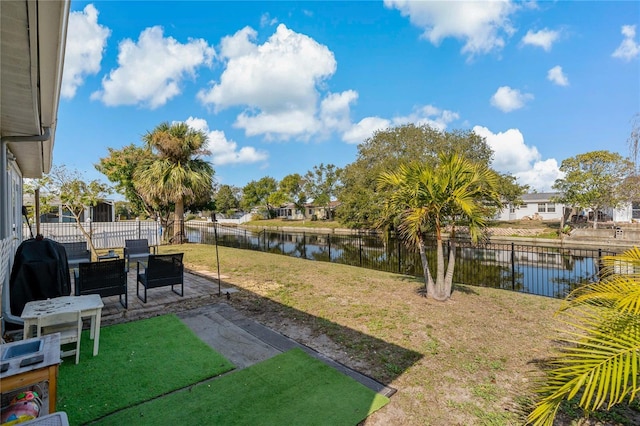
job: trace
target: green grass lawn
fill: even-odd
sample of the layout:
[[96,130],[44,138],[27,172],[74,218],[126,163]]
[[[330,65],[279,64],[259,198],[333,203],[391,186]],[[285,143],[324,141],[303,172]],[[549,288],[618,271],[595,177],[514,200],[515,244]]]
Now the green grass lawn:
[[66,412],[72,425],[83,424],[113,412],[218,375],[233,369],[233,365],[201,340],[181,321],[173,314],[101,328],[100,351],[96,357],[92,356],[92,342],[89,338],[88,330],[84,331],[81,341],[81,359],[79,364],[74,364],[71,358],[66,358],[59,369],[57,410]]
[[[316,262],[261,252],[219,247],[220,269],[226,284],[240,289],[227,302],[246,315],[346,365],[398,390],[388,405],[375,412],[367,421],[373,424],[434,425],[521,425],[534,398],[533,383],[541,373],[541,362],[551,355],[554,344],[554,329],[559,326],[553,316],[562,301],[550,298],[481,287],[456,286],[452,297],[446,304],[420,297],[421,279],[332,263]],[[186,266],[198,270],[216,271],[215,247],[196,244],[162,246],[160,252],[184,251]],[[579,417],[579,411],[571,410],[573,417]]]

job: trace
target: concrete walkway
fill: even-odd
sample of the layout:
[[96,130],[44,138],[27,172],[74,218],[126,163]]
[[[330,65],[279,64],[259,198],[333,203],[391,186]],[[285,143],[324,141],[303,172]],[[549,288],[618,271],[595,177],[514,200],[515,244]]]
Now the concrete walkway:
[[104,305],[101,324],[106,325],[146,318],[168,313],[174,313],[181,319],[204,341],[234,364],[238,369],[242,369],[294,348],[300,348],[309,354],[382,395],[391,396],[396,390],[380,383],[327,357],[322,354],[248,318],[225,302],[226,298],[240,291],[223,282],[226,277],[221,276],[219,286],[217,274],[207,271],[193,271],[185,272],[184,298],[171,291],[171,287],[164,287],[148,290],[146,304],[136,297],[136,272],[134,268],[128,272],[128,310],[122,307],[117,296],[103,298]]

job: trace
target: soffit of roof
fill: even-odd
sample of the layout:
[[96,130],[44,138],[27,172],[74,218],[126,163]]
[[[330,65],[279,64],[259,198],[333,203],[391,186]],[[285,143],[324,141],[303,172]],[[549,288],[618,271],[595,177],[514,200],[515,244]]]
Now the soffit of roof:
[[1,136],[30,136],[43,134],[43,127],[51,127],[51,139],[43,142],[9,142],[8,147],[15,157],[24,177],[39,177],[44,173],[48,173],[51,167],[63,64],[70,1],[22,0],[20,1],[0,1],[0,128]]

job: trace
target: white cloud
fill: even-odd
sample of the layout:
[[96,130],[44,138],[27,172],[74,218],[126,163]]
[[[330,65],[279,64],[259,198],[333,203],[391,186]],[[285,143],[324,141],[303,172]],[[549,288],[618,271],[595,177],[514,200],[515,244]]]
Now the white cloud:
[[363,142],[377,131],[389,128],[392,124],[390,120],[378,117],[367,117],[354,124],[353,124],[351,128],[344,132],[342,136],[343,141],[354,144],[358,144]]
[[226,36],[222,38],[220,46],[220,56],[227,59],[237,57],[253,55],[257,53],[258,48],[252,41],[257,37],[257,32],[248,26],[236,32],[233,36]]
[[64,68],[61,91],[62,98],[74,98],[77,88],[83,84],[86,76],[97,74],[100,70],[100,63],[106,46],[106,42],[111,33],[110,29],[97,23],[99,13],[93,4],[88,4],[83,11],[75,11],[70,13],[69,17]]
[[443,110],[431,105],[427,105],[415,109],[413,113],[406,116],[393,117],[393,121],[394,125],[400,125],[409,123],[413,123],[417,125],[427,125],[442,131],[446,129],[449,123],[459,118],[459,114],[455,112],[447,110]]
[[513,34],[514,30],[508,18],[518,8],[514,3],[507,0],[491,1],[453,1],[449,2],[439,1],[385,0],[385,7],[398,9],[402,16],[408,16],[411,23],[424,30],[422,36],[437,46],[444,38],[451,37],[463,40],[465,44],[461,51],[472,56],[502,49],[505,44],[505,38]]
[[520,184],[527,184],[533,189],[540,191],[550,191],[553,184],[562,174],[555,159],[541,160],[541,156],[536,147],[526,145],[523,134],[517,129],[510,129],[504,132],[494,133],[485,127],[476,126],[472,129],[476,134],[484,138],[494,152],[492,167],[497,171],[515,176]]
[[520,184],[528,184],[532,190],[536,190],[539,192],[550,192],[555,191],[552,186],[556,180],[564,177],[564,173],[559,170],[559,166],[556,159],[551,158],[543,161],[538,161],[534,163],[531,169],[516,173],[515,176]]
[[256,148],[248,146],[242,147],[238,149],[238,145],[235,141],[227,139],[223,131],[214,130],[210,130],[206,120],[194,117],[189,117],[185,122],[189,127],[206,132],[208,139],[208,144],[207,148],[211,153],[211,160],[214,166],[218,166],[230,164],[248,164],[265,161],[269,157],[266,152],[257,150]]
[[214,50],[204,39],[190,40],[184,44],[180,43],[171,37],[164,37],[162,27],[156,26],[146,29],[141,33],[137,42],[130,39],[123,40],[119,46],[118,63],[119,67],[111,71],[109,75],[103,78],[102,83],[103,90],[92,93],[92,99],[99,99],[108,106],[125,105],[142,105],[153,109],[163,105],[172,98],[181,93],[181,82],[187,77],[195,77],[196,68],[204,64],[210,65],[215,54]]
[[356,101],[358,97],[358,93],[352,90],[348,90],[341,93],[330,93],[322,100],[320,108],[320,117],[323,127],[326,131],[347,131],[352,125],[350,118],[350,108],[352,103]]
[[261,16],[260,21],[260,26],[263,27],[276,25],[278,23],[278,19],[277,18],[273,18],[268,14],[270,13],[265,13]]
[[547,52],[551,50],[553,43],[558,39],[560,34],[558,31],[550,30],[545,28],[545,29],[535,32],[529,30],[523,38],[522,43],[526,45],[530,45],[539,47],[543,48]]
[[504,112],[510,112],[522,108],[527,101],[534,99],[534,95],[521,92],[508,86],[501,86],[491,98],[491,105],[499,109]]
[[640,44],[634,40],[636,35],[636,25],[623,25],[621,31],[622,35],[623,33],[624,38],[623,40],[616,50],[613,52],[612,57],[621,59],[626,61],[630,61],[634,59],[640,55]]
[[411,123],[420,126],[424,124],[442,131],[446,129],[449,123],[459,118],[459,114],[448,110],[442,110],[432,105],[427,105],[421,107],[415,108],[414,112],[405,116],[397,116],[389,119],[378,117],[367,117],[356,123],[351,124],[349,128],[345,130],[342,136],[343,141],[356,144],[360,143],[372,136],[377,131],[386,129],[395,126],[405,125]]
[[238,116],[234,126],[244,129],[247,135],[264,135],[268,139],[287,139],[292,138],[307,139],[321,130],[321,124],[316,116],[318,111],[319,90],[325,80],[334,74],[337,66],[333,53],[325,46],[305,35],[297,33],[280,24],[273,35],[263,45],[256,45],[254,41],[256,34],[252,29],[246,28],[223,40],[222,56],[227,60],[226,67],[221,76],[219,82],[213,82],[211,87],[198,93],[199,100],[206,105],[213,105],[216,111],[235,106],[240,106],[245,108]]
[[548,71],[547,75],[547,79],[559,86],[569,86],[569,81],[566,75],[565,75],[561,66],[555,66]]

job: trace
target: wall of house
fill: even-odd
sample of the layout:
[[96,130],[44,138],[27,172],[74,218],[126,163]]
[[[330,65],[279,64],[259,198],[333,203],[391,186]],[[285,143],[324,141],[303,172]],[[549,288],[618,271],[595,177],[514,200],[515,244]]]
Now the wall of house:
[[9,198],[9,227],[10,237],[22,240],[22,200],[23,196],[22,185],[22,176],[16,162],[10,162],[8,170]]
[[[5,185],[7,200],[1,200],[0,206],[2,219],[5,223],[6,235],[0,235],[0,295],[6,294],[2,292],[8,289],[10,278],[10,274],[13,264],[16,250],[22,241],[22,175],[17,165],[14,161],[8,161],[8,166],[6,172],[0,178],[0,185]],[[4,307],[8,306],[7,301],[0,297],[3,302],[0,306],[0,317],[7,316],[3,313]],[[13,158],[10,154],[7,158]]]
[[[539,210],[538,202],[531,202],[513,209],[507,207],[501,210],[497,216],[496,220],[504,221],[513,220],[521,220],[527,218],[531,219],[534,218],[540,218],[543,220],[560,220],[562,216],[563,205],[558,203],[552,203],[543,201],[539,202],[545,204],[544,212]],[[550,206],[553,211],[548,211]]]
[[612,217],[614,222],[635,223],[640,223],[640,202],[633,202],[612,211]]

